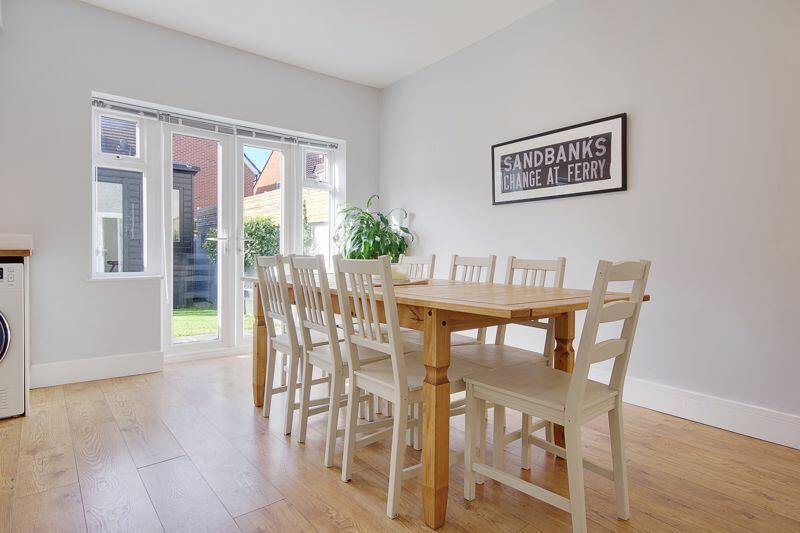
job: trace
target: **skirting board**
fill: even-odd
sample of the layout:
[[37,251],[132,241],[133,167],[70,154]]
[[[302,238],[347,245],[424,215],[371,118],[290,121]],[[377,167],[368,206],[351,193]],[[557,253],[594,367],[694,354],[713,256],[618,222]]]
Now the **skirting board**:
[[31,365],[31,388],[36,388],[125,376],[157,372],[162,371],[164,357],[161,351],[80,359],[61,362],[37,364]]
[[244,355],[248,355],[252,354],[252,347],[248,346],[220,348],[201,351],[197,351],[182,353],[167,353],[164,358],[164,363],[168,364],[214,358]]
[[[623,400],[628,403],[748,436],[794,448],[800,449],[800,416],[683,389],[634,377],[628,376],[625,382]],[[590,374],[591,379],[605,383],[609,380],[610,372],[602,369],[591,369]]]

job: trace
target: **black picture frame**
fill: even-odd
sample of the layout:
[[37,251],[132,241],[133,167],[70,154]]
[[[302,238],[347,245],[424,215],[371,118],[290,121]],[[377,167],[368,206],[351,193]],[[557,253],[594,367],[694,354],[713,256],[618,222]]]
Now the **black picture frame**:
[[[627,191],[627,112],[605,117],[548,131],[495,144],[491,148],[492,170],[491,178],[492,200],[492,205],[501,205],[572,197],[623,191]],[[619,121],[620,142],[619,169],[620,174],[618,183],[606,188],[599,188],[595,190],[581,190],[552,195],[522,198],[516,198],[505,200],[497,198],[496,172],[497,150],[503,147],[571,130],[575,130],[606,122],[612,123]],[[574,187],[578,184],[569,184],[556,187]],[[581,138],[580,135],[576,135],[576,140]]]

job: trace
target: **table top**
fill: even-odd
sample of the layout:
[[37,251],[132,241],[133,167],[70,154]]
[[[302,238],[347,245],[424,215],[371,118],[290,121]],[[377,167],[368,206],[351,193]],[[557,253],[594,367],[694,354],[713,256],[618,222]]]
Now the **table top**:
[[[533,318],[586,309],[591,295],[591,290],[512,285],[497,283],[479,283],[433,279],[425,284],[395,286],[395,296],[398,304],[469,313],[479,315],[511,319],[529,317]],[[606,302],[625,300],[630,296],[626,293],[613,292],[607,294]],[[334,278],[330,275],[331,292],[335,294]],[[257,283],[257,278],[246,276],[243,280]],[[380,299],[380,288],[376,287],[376,296]],[[649,301],[649,295],[645,295],[644,300]]]

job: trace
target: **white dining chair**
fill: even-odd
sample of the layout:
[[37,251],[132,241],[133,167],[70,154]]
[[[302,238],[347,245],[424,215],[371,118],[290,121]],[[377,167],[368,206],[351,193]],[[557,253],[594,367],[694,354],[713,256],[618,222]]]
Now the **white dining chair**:
[[411,256],[400,254],[398,261],[398,265],[406,265],[408,269],[408,277],[413,280],[422,279],[432,279],[434,273],[436,254],[427,255]]
[[[419,419],[408,419],[408,405],[422,403],[422,389],[426,371],[422,352],[416,351],[405,353],[400,330],[398,310],[392,283],[389,257],[383,256],[376,260],[347,260],[337,256],[334,260],[339,296],[343,313],[354,316],[359,327],[355,329],[349,320],[344,323],[346,352],[349,360],[350,390],[346,420],[342,480],[346,482],[352,478],[353,462],[357,449],[391,435],[392,440],[387,508],[387,515],[392,518],[397,517],[403,480],[421,474],[421,464],[403,468],[406,428],[422,423]],[[360,396],[360,389],[394,403],[394,419],[358,425],[356,399]],[[465,390],[463,376],[478,371],[480,367],[453,359],[448,370],[451,394]],[[389,359],[365,364],[362,359],[365,352],[377,351],[390,355]],[[383,335],[381,329],[381,308],[388,328],[388,335]],[[380,283],[381,301],[376,298],[376,281]],[[451,415],[461,414],[465,409],[461,407],[451,410]],[[452,460],[459,460],[464,454],[456,454]],[[392,427],[385,427],[385,422],[390,422]],[[367,436],[357,436],[366,432]]]
[[[629,509],[622,412],[622,393],[630,355],[650,268],[650,261],[615,263],[600,261],[598,266],[573,372],[569,373],[535,363],[524,363],[472,374],[465,378],[467,385],[467,407],[464,488],[464,499],[474,500],[477,475],[488,477],[571,513],[573,532],[583,532],[587,530],[583,470],[587,468],[615,482],[618,518],[629,519]],[[481,449],[486,446],[480,428],[486,402],[505,406],[565,427],[566,449],[532,435],[531,443],[567,460],[569,494],[568,498],[540,487],[507,472],[500,466],[483,463]],[[613,469],[608,469],[582,457],[581,426],[606,413],[609,421]],[[612,373],[608,385],[587,378],[590,365],[614,358]],[[634,282],[628,300],[605,303],[609,282]],[[623,321],[620,334],[597,343],[599,325]]]
[[[449,278],[450,281],[460,281],[476,283],[492,283],[494,279],[496,263],[496,255],[490,255],[486,257],[471,257],[461,256],[454,254],[451,259]],[[487,328],[478,328],[476,337],[472,337],[467,335],[455,334],[451,334],[451,347],[456,346],[485,343]]]
[[[302,354],[287,282],[285,269],[288,264],[287,258],[279,254],[275,256],[262,256],[256,258],[256,269],[267,331],[267,365],[262,416],[268,417],[270,413],[272,397],[285,391],[286,397],[284,432],[291,435],[294,410],[299,408],[299,404],[296,400],[296,392],[299,388],[298,377],[298,368]],[[274,382],[278,353],[281,353],[284,360],[281,364],[281,386],[275,387]],[[327,338],[314,331],[315,342],[327,342]],[[283,325],[279,330],[276,321]]]
[[[521,259],[512,255],[508,259],[506,266],[506,285],[518,285],[532,287],[550,287],[560,289],[564,287],[564,275],[567,265],[567,260],[564,256],[556,259]],[[492,441],[495,448],[493,457],[497,464],[503,465],[503,447],[497,444],[502,436],[505,445],[521,439],[522,468],[530,470],[530,444],[528,436],[539,429],[540,423],[534,424],[530,415],[522,414],[522,429],[505,435],[505,414],[502,406],[498,406],[494,411],[494,421],[501,420],[503,424],[493,424],[494,435]],[[547,365],[552,367],[555,348],[555,318],[543,318],[513,325],[545,330],[544,348],[542,354],[547,360]],[[505,344],[506,325],[498,326],[495,344]],[[547,442],[553,442],[553,424],[544,421]]]
[[[290,255],[289,261],[300,328],[302,349],[302,379],[300,399],[300,429],[297,442],[305,443],[309,416],[328,412],[328,417],[324,463],[326,467],[332,467],[337,437],[344,432],[338,431],[338,419],[340,407],[346,406],[345,383],[347,376],[346,361],[342,356],[342,340],[338,338],[340,330],[335,320],[324,256],[298,256]],[[311,400],[311,388],[320,381],[313,379],[313,368],[319,369],[329,378],[328,397]],[[386,354],[366,349],[361,353],[365,362],[372,362],[388,358]],[[374,400],[370,395],[359,399],[365,404]]]

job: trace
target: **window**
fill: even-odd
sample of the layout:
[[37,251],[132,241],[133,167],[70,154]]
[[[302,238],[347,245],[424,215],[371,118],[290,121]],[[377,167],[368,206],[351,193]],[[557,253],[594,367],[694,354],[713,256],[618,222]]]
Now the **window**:
[[149,139],[145,132],[159,125],[156,120],[124,115],[118,117],[116,113],[95,109],[93,113],[93,212],[93,250],[92,277],[118,277],[154,274],[147,269],[148,226],[146,216],[148,212],[157,213],[153,206],[148,210],[146,194],[146,175],[157,175],[159,162],[146,160],[145,142]]
[[100,147],[102,153],[113,154],[119,156],[138,157],[139,153],[139,127],[136,121],[122,119],[117,117],[100,115]]
[[334,186],[332,178],[332,167],[331,163],[333,152],[328,150],[306,148],[302,149],[302,167],[304,171],[303,180],[302,204],[303,228],[303,254],[312,255],[323,254],[329,261],[331,256],[332,236],[331,232],[334,209]]

